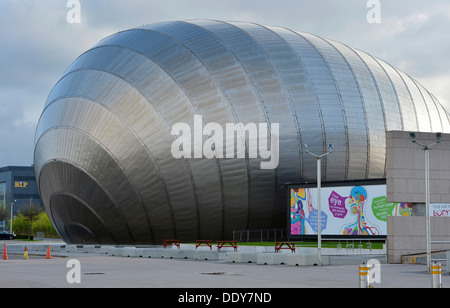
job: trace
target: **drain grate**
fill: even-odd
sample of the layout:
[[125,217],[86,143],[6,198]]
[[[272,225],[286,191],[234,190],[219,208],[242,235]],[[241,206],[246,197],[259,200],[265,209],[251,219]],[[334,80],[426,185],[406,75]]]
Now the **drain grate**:
[[87,272],[89,273],[84,273],[84,275],[102,275],[106,273],[99,273],[91,272]]

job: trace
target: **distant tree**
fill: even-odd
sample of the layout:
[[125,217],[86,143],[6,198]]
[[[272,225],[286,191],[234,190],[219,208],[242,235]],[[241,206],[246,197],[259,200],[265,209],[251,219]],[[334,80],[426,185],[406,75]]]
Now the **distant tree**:
[[37,220],[39,216],[39,215],[42,211],[41,207],[38,205],[34,203],[31,203],[28,207],[28,205],[21,208],[20,213],[24,216],[25,220],[29,221],[30,223],[29,237],[31,237],[33,233],[32,232],[32,227],[33,221]]
[[46,211],[42,211],[44,212],[41,212],[37,220],[34,224],[33,227],[33,231],[35,235],[37,233],[35,232],[40,232],[44,233],[44,236],[48,237],[52,237],[56,238],[59,237],[59,236],[52,224],[48,216]]
[[9,216],[9,210],[5,207],[1,207],[0,210],[0,221],[6,221],[6,220]]

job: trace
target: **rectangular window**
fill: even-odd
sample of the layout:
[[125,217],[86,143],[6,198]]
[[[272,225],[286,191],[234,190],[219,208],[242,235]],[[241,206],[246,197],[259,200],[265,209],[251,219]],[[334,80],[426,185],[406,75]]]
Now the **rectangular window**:
[[36,181],[35,176],[14,176],[14,181]]
[[38,194],[14,194],[13,197],[15,199],[28,199],[32,198],[36,200],[40,200],[40,195]]

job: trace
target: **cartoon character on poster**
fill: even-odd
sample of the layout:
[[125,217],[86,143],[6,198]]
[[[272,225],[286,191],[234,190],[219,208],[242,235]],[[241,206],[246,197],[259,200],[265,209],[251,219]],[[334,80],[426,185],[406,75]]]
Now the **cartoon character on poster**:
[[366,189],[361,186],[356,186],[352,188],[351,193],[347,200],[350,209],[349,213],[355,217],[355,221],[349,225],[343,227],[342,235],[380,235],[379,229],[375,226],[371,226],[367,220],[364,211],[364,207],[368,198]]
[[309,189],[299,188],[301,189],[292,189],[291,192],[290,218],[291,220],[291,234],[296,235],[302,235],[306,234],[306,214],[305,216],[306,203],[308,206],[309,213],[312,211],[311,196]]

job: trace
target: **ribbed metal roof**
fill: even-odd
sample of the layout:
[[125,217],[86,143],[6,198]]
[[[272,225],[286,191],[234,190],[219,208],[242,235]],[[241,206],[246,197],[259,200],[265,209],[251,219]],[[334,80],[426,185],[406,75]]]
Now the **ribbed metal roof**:
[[[321,153],[332,143],[335,151],[324,160],[322,180],[336,180],[381,178],[385,177],[386,131],[396,130],[436,132],[450,132],[449,114],[432,94],[416,81],[384,61],[341,43],[289,29],[242,22],[227,22],[211,20],[157,23],[117,33],[106,38],[80,56],[70,67],[50,93],[36,131],[35,168],[42,199],[60,234],[68,242],[161,243],[162,239],[174,237],[189,240],[230,238],[233,229],[283,227],[286,220],[285,191],[280,187],[284,183],[316,179],[316,163],[312,156],[304,154],[303,143],[313,152]],[[194,127],[194,115],[201,115],[204,123],[217,123],[225,127],[226,123],[279,123],[279,163],[276,169],[260,169],[261,158],[174,159],[171,153],[171,147],[176,137],[170,133],[176,123],[186,123]]]

